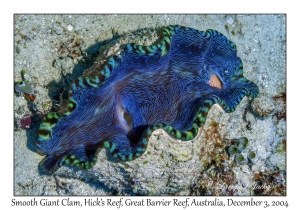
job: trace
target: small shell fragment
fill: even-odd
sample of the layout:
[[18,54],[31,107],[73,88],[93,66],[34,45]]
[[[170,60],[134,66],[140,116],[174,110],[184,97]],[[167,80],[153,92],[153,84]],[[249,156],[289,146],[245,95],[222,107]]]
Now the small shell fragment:
[[16,83],[14,87],[16,92],[24,93],[29,94],[30,94],[30,95],[34,93],[34,88],[29,83],[22,81],[18,83]]

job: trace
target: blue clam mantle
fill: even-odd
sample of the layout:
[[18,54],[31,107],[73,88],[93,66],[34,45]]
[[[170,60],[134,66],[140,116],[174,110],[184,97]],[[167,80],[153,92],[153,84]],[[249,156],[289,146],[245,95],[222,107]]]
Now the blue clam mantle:
[[43,117],[39,130],[39,138],[36,145],[37,152],[46,156],[40,163],[40,167],[47,172],[53,172],[62,165],[71,165],[86,168],[92,167],[97,159],[97,152],[102,148],[107,149],[113,157],[122,161],[132,160],[142,155],[146,150],[149,139],[153,131],[160,128],[166,131],[172,137],[185,141],[191,140],[198,134],[198,128],[204,125],[208,112],[213,105],[219,103],[226,112],[233,112],[244,96],[256,97],[258,93],[258,87],[243,76],[243,67],[241,59],[237,55],[236,46],[223,35],[215,30],[200,31],[182,26],[168,26],[163,28],[160,41],[152,46],[143,46],[135,44],[127,44],[121,47],[121,53],[110,57],[105,65],[96,76],[91,77],[83,76],[75,79],[69,90],[67,105],[58,113],[51,112]]

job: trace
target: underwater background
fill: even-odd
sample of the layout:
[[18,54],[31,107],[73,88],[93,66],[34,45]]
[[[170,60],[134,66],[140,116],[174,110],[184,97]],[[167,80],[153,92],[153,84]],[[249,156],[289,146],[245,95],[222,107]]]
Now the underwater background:
[[[14,18],[14,80],[15,84],[14,104],[14,195],[21,195],[286,195],[286,94],[286,15],[272,15],[71,15],[27,15],[16,14]],[[65,96],[68,85],[96,62],[100,62],[110,55],[115,53],[121,43],[134,43],[150,45],[158,38],[157,29],[164,26],[177,24],[203,31],[210,29],[218,30],[236,45],[238,55],[242,60],[244,68],[244,76],[258,85],[260,93],[256,99],[245,97],[233,113],[225,113],[219,105],[214,105],[208,114],[206,122],[194,140],[187,142],[173,139],[161,130],[155,131],[152,135],[146,152],[138,159],[128,162],[117,162],[106,156],[105,149],[99,153],[96,165],[88,170],[69,167],[62,167],[52,175],[47,175],[38,169],[38,163],[44,158],[37,154],[34,146],[41,117],[51,110],[59,107],[60,101]],[[248,140],[246,147],[241,153],[245,160],[240,162],[236,156],[229,153],[228,148],[245,136]]]

